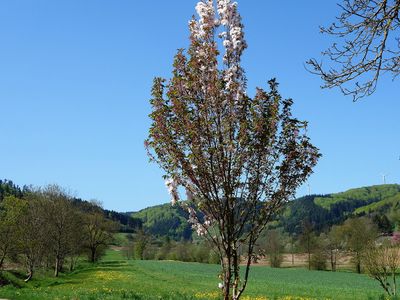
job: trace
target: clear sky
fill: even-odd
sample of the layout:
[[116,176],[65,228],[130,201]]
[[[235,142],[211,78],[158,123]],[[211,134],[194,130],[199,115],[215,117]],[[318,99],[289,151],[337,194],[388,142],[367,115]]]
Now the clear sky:
[[[188,21],[194,13],[195,0],[152,1],[58,0],[0,1],[0,178],[12,179],[18,185],[28,184],[41,185],[57,183],[76,192],[76,196],[86,199],[96,199],[102,202],[105,208],[121,211],[132,211],[169,201],[162,177],[162,171],[154,164],[149,164],[143,144],[149,128],[150,92],[153,76],[170,76],[173,56],[178,48],[188,47]],[[309,133],[314,144],[320,148],[323,156],[309,181],[312,193],[326,193],[342,191],[350,188],[383,183],[381,173],[387,174],[387,183],[398,183],[400,179],[399,98],[399,82],[385,76],[379,83],[378,91],[372,96],[353,104],[351,98],[342,96],[338,90],[320,90],[321,80],[305,70],[304,63],[307,59],[318,56],[329,44],[329,38],[320,34],[318,26],[329,24],[337,13],[336,1],[309,0],[305,1],[239,0],[239,9],[243,18],[248,46],[243,59],[249,82],[249,94],[252,95],[256,86],[266,87],[267,79],[277,77],[282,95],[295,99],[295,116],[310,121]],[[298,189],[298,196],[307,194],[307,186]]]

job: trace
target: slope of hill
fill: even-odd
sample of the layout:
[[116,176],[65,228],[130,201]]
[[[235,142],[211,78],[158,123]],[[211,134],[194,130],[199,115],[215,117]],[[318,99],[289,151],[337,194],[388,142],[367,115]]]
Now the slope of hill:
[[324,208],[330,209],[336,205],[344,202],[351,206],[357,206],[359,207],[390,198],[400,193],[400,185],[392,184],[388,184],[384,185],[378,185],[374,186],[351,189],[345,192],[327,195],[323,197],[316,197],[314,201],[317,205],[321,206]]
[[345,192],[323,195],[312,195],[303,197],[290,202],[287,207],[285,212],[279,219],[280,223],[288,233],[300,233],[302,224],[305,220],[313,225],[314,230],[321,231],[328,228],[333,225],[341,223],[349,217],[355,215],[362,215],[387,214],[400,201],[400,185],[394,184],[389,184],[351,189]]
[[[288,203],[287,207],[274,224],[277,227],[283,227],[285,231],[291,234],[295,233],[299,234],[301,231],[302,222],[307,221],[313,225],[314,230],[320,232],[329,228],[330,226],[341,223],[349,217],[355,215],[361,215],[388,214],[391,209],[400,207],[400,185],[394,184],[387,184],[351,189],[345,192],[322,195],[312,195],[299,198]],[[160,236],[169,236],[177,240],[191,238],[191,230],[190,226],[187,222],[187,212],[178,206],[173,207],[169,204],[164,204],[147,208],[132,214],[133,217],[141,220],[144,226],[150,233]]]
[[168,236],[176,240],[185,239],[190,239],[192,232],[190,224],[187,223],[188,213],[179,206],[171,206],[171,204],[163,204],[144,209],[138,212],[134,212],[131,216],[135,219],[140,219],[142,222],[144,228],[148,230],[148,232],[154,235],[161,236]]

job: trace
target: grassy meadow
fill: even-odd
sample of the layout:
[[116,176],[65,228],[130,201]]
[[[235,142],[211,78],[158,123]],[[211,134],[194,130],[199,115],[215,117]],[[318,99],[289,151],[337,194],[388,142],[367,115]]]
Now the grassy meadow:
[[[120,251],[109,250],[102,261],[94,265],[83,263],[73,273],[63,274],[58,278],[52,278],[43,273],[21,288],[7,286],[0,288],[0,298],[13,299],[83,299],[201,299],[218,299],[220,295],[217,289],[219,266],[206,264],[177,262],[171,261],[149,261],[125,260]],[[366,276],[348,272],[309,271],[301,268],[287,268],[275,269],[263,266],[253,266],[251,273],[251,279],[243,299],[249,300],[268,299],[297,300],[314,299],[378,299],[382,293],[381,289],[376,282]]]

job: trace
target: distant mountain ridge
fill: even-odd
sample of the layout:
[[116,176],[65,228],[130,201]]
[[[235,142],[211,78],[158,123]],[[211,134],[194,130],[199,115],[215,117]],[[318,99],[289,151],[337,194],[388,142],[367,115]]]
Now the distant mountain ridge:
[[[314,229],[318,232],[326,230],[333,225],[341,223],[351,216],[360,216],[367,215],[371,216],[388,214],[393,209],[400,209],[400,185],[396,184],[385,184],[351,189],[344,192],[321,195],[312,195],[301,197],[289,202],[281,215],[279,215],[273,225],[275,227],[283,227],[286,232],[299,234],[301,231],[301,223],[306,220],[312,224]],[[182,239],[190,239],[192,231],[187,221],[187,212],[178,206],[171,206],[169,203],[146,208],[131,214],[131,216],[142,221],[143,227],[152,234],[159,236],[168,236],[177,240]]]

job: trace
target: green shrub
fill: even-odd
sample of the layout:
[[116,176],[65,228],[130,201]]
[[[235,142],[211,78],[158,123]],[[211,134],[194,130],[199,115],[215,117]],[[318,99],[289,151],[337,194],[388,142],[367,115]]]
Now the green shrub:
[[317,250],[317,251],[313,253],[311,257],[310,264],[311,269],[318,270],[326,270],[327,268],[327,258],[325,253],[321,250]]

